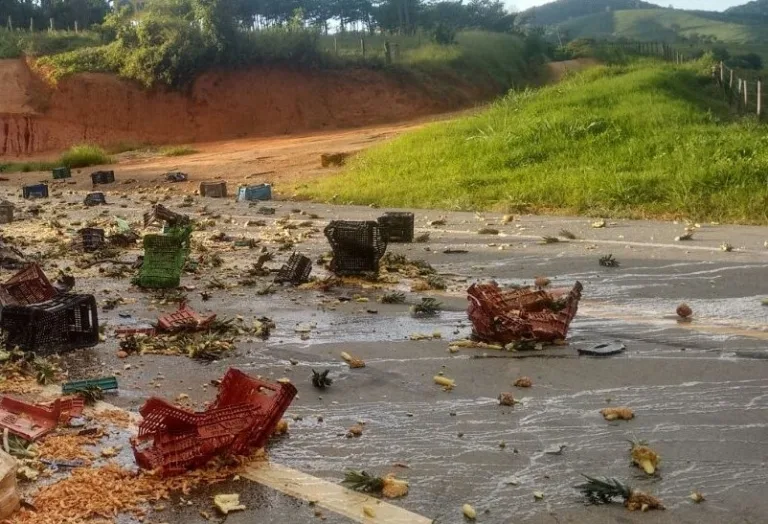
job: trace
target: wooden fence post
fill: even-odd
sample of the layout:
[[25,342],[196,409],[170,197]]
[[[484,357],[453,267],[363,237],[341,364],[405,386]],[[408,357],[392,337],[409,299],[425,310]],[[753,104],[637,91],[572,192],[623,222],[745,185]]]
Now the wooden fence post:
[[724,85],[724,64],[722,60],[720,63],[720,83],[723,87]]
[[363,58],[365,59],[366,50],[365,46],[365,42],[364,38],[361,38],[360,41],[362,53]]
[[744,104],[746,110],[748,106],[748,84],[747,80],[743,80],[743,84]]
[[51,18],[49,20],[49,31],[52,32],[54,31],[54,20],[55,19]]
[[334,51],[334,53],[337,57],[338,55],[338,45],[337,38],[335,35],[333,39]]
[[758,118],[760,118],[762,114],[762,80],[758,78],[757,85],[757,114]]
[[30,32],[33,32],[34,30],[34,19],[32,18],[30,18]]
[[729,86],[732,90],[733,89],[734,81],[734,73],[733,69],[730,69],[730,79]]
[[391,45],[389,41],[385,41],[384,43],[385,61],[388,65],[392,63],[392,56]]
[[74,22],[74,32],[77,33],[78,33],[78,22],[76,19]]
[[7,27],[9,31],[12,31],[13,29],[12,20],[11,15],[8,15],[7,22]]

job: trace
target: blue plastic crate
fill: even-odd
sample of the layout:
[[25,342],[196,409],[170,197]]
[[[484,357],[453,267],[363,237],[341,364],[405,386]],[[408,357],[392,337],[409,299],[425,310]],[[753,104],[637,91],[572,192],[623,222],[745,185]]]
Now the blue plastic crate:
[[47,198],[49,195],[48,189],[48,185],[41,183],[42,184],[27,185],[22,187],[22,194],[23,198],[27,199],[38,198]]
[[52,170],[52,175],[53,179],[62,179],[71,178],[71,172],[69,167],[59,167]]
[[258,200],[260,201],[272,199],[272,194],[271,185],[265,183],[263,184],[245,186],[241,186],[238,188],[237,201],[253,201]]

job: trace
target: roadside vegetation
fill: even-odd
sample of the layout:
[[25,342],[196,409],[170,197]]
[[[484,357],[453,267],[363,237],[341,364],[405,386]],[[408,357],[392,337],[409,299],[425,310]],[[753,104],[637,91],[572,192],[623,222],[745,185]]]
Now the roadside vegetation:
[[72,147],[62,153],[58,160],[54,161],[41,161],[19,162],[0,163],[0,172],[4,173],[21,172],[49,171],[57,167],[65,166],[72,168],[81,168],[96,165],[104,165],[112,163],[112,158],[101,148],[97,146],[86,144],[80,144]]
[[535,91],[513,92],[479,115],[431,126],[403,136],[351,159],[347,171],[299,188],[298,195],[326,201],[399,207],[540,212],[620,217],[681,217],[742,223],[768,223],[768,144],[765,125],[750,118],[735,116],[709,74],[709,62],[702,61],[683,67],[647,60],[624,65],[601,67],[575,75],[562,83]]
[[113,10],[105,0],[90,0],[99,10],[81,13],[74,5],[65,22],[70,29],[77,21],[90,32],[55,31],[51,32],[19,30],[36,17],[45,19],[46,4],[30,6],[20,0],[7,0],[16,7],[15,31],[0,30],[0,57],[35,56],[38,69],[53,83],[70,74],[86,72],[109,72],[149,87],[188,88],[200,73],[215,68],[238,68],[259,65],[285,64],[292,67],[333,68],[362,67],[387,70],[397,75],[447,75],[445,85],[458,76],[486,84],[490,81],[498,91],[530,81],[553,48],[534,31],[524,32],[515,27],[515,15],[508,12],[500,0],[480,0],[470,3],[383,0],[375,3],[365,0],[342,0],[328,4],[325,0],[279,1],[266,4],[252,0],[146,0],[137,12],[131,3],[121,3]]

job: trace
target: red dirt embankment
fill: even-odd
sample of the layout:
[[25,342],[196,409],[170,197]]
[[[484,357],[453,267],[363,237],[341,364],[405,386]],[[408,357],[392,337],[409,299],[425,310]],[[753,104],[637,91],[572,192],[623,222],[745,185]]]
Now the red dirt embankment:
[[0,60],[0,157],[15,157],[62,150],[74,144],[86,142],[109,146],[122,142],[162,144],[221,140],[249,136],[270,136],[318,130],[361,126],[405,120],[464,107],[497,94],[496,86],[454,85],[447,89],[437,81],[418,85],[398,80],[384,73],[363,69],[347,70],[302,71],[279,68],[254,68],[249,70],[212,72],[201,75],[188,93],[149,90],[107,74],[80,74],[65,78],[54,87],[44,84],[27,66],[23,60]]

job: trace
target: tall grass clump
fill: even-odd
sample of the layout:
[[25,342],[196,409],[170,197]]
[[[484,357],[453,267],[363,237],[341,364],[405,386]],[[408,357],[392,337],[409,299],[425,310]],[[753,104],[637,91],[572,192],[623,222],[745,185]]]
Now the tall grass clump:
[[63,153],[59,158],[59,164],[73,168],[78,168],[91,166],[108,164],[112,163],[111,157],[100,147],[87,144],[73,146]]
[[298,188],[300,196],[391,207],[416,207],[456,209],[513,210],[636,217],[684,217],[744,223],[768,223],[768,142],[766,125],[732,113],[721,91],[714,85],[704,62],[682,68],[649,60],[625,66],[600,67],[568,78],[565,82],[536,91],[513,92],[479,115],[427,127],[356,156],[344,173]]

